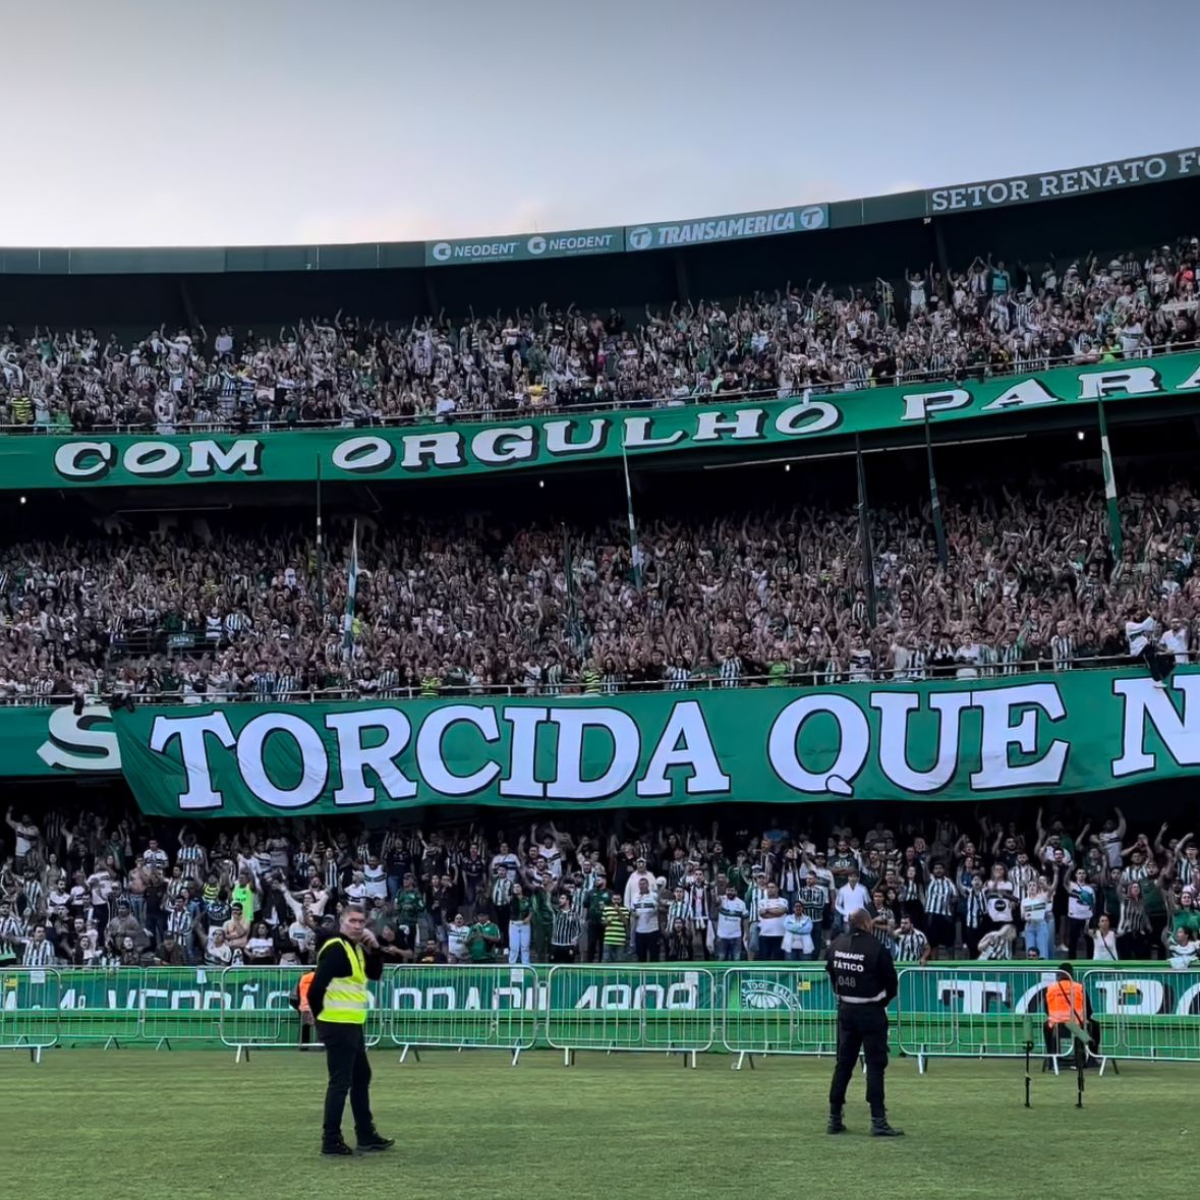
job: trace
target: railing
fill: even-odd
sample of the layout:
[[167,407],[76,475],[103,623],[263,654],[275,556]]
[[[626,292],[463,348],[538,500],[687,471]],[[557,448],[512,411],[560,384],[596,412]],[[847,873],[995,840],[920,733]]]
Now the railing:
[[[223,703],[294,704],[351,701],[419,700],[452,697],[554,697],[562,699],[652,691],[708,691],[729,688],[787,686],[815,687],[837,685],[957,679],[961,663],[943,668],[924,667],[919,674],[909,671],[872,671],[861,676],[842,671],[795,672],[785,676],[744,675],[728,679],[709,673],[695,675],[686,681],[632,682],[617,680],[603,682],[598,690],[584,691],[578,680],[551,685],[442,683],[433,695],[419,685],[366,691],[355,685],[287,691],[261,690],[232,692],[212,690],[199,695],[180,692],[136,693],[82,697],[86,706],[126,703],[169,706]],[[1124,655],[1075,658],[1064,664],[1046,656],[1010,664],[973,665],[974,674],[961,679],[986,679],[1047,672],[1143,666],[1141,660]],[[0,707],[68,706],[80,699],[80,693],[33,693],[0,698]]]
[[[853,380],[835,384],[808,384],[786,388],[689,394],[685,397],[663,396],[622,400],[610,397],[598,404],[577,392],[569,402],[556,404],[542,403],[507,408],[463,409],[440,415],[433,411],[407,414],[389,414],[351,419],[343,417],[320,420],[289,420],[284,413],[250,416],[257,405],[234,404],[238,413],[232,418],[195,422],[174,422],[171,433],[160,433],[158,421],[122,421],[89,425],[83,431],[62,420],[61,411],[51,415],[49,421],[0,424],[0,434],[38,434],[54,436],[75,436],[94,433],[166,436],[223,433],[268,433],[286,430],[357,428],[400,428],[419,425],[510,420],[551,413],[590,414],[697,405],[760,402],[804,396],[845,395],[873,390],[874,386],[916,386],[1003,377],[1069,366],[1092,365],[1092,359],[1072,354],[1027,363],[1010,363],[998,368],[987,362],[949,371],[902,371],[884,384]],[[1193,350],[1196,342],[1153,346],[1139,352],[1138,358]],[[218,392],[200,391],[192,399],[220,408],[223,396]]]
[[[485,964],[390,966],[371,991],[368,1043],[413,1050],[423,1047],[503,1050],[515,1064],[522,1051],[539,1046],[563,1050],[568,1062],[576,1051],[681,1053],[689,1057],[716,1048],[743,1058],[754,1055],[828,1056],[836,1051],[836,1001],[821,966],[769,963],[679,964],[534,967]],[[95,969],[0,969],[0,1049],[26,1049],[36,1056],[49,1046],[151,1044],[163,1049],[179,1044],[225,1045],[242,1055],[250,1049],[298,1047],[302,1022],[288,1001],[304,968],[297,967]],[[945,963],[926,966],[902,964],[891,1029],[893,1050],[925,1063],[939,1057],[1005,1058],[1023,1056],[1027,1043],[1042,1057],[1046,990],[1059,979],[1055,969],[1030,963]],[[1076,968],[1100,1031],[1100,1054],[1108,1058],[1200,1062],[1200,969],[1177,970],[1162,963],[1129,963],[1100,968],[1081,962]]]

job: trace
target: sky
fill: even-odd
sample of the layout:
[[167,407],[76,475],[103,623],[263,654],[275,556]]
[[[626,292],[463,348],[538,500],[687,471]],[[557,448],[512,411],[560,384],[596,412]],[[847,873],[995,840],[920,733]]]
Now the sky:
[[[1127,78],[1153,66],[1153,45],[1200,45],[1198,0],[1143,0],[1132,10],[1114,0],[967,1],[832,0],[613,0],[601,5],[573,0],[321,0],[41,0],[5,6],[0,91],[9,131],[0,186],[0,246],[211,245],[396,241],[641,223],[810,203],[1056,169],[1192,146],[1200,142],[1196,108],[1177,76],[1194,77],[1188,54],[1159,82]],[[1127,35],[1143,47],[1130,59]]]

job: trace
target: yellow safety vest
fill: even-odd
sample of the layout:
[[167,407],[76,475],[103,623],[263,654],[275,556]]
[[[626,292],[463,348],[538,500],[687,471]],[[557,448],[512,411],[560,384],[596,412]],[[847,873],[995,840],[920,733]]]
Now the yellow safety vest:
[[318,1018],[324,1022],[355,1024],[366,1024],[369,1002],[365,958],[362,948],[341,937],[334,937],[325,942],[318,953],[318,961],[330,946],[337,944],[342,946],[351,965],[351,975],[335,978],[329,985],[325,994],[323,1007]]

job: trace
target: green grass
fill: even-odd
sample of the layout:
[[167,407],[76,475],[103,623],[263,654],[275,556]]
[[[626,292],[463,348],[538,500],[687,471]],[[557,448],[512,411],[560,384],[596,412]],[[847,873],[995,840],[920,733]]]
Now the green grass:
[[50,1050],[39,1067],[19,1052],[0,1055],[0,1173],[23,1200],[181,1195],[194,1198],[329,1196],[330,1200],[523,1198],[678,1200],[749,1194],[769,1200],[818,1189],[824,1197],[885,1196],[889,1200],[1017,1196],[1059,1191],[1097,1195],[1184,1195],[1186,1157],[1200,1135],[1200,1115],[1193,1111],[1197,1075],[1188,1065],[1128,1063],[1119,1078],[1087,1073],[1084,1111],[1075,1110],[1075,1075],[1033,1075],[1033,1110],[1023,1109],[1023,1062],[939,1059],[922,1078],[911,1060],[893,1061],[888,1078],[890,1116],[909,1136],[899,1141],[870,1140],[860,1074],[852,1086],[847,1136],[824,1136],[830,1060],[769,1059],[735,1074],[729,1056],[701,1056],[695,1072],[664,1056],[580,1054],[570,1070],[551,1052],[531,1053],[513,1070],[502,1053],[424,1052],[421,1062],[398,1063],[394,1050],[373,1054],[373,1099],[378,1126],[399,1143],[390,1154],[331,1161],[317,1156],[325,1064],[320,1053],[256,1052],[246,1064],[212,1051]]

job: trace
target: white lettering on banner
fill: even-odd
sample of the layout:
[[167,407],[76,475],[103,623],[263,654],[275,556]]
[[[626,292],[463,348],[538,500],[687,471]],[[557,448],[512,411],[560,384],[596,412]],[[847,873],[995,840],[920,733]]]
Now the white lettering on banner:
[[[364,807],[387,800],[408,801],[420,795],[460,797],[491,788],[505,800],[599,802],[621,796],[628,788],[641,799],[728,796],[735,786],[703,702],[683,699],[665,705],[642,724],[623,707],[569,703],[551,707],[512,702],[499,706],[481,702],[405,709],[388,705],[350,707],[309,717],[300,708],[258,711],[235,736],[230,721],[239,710],[152,715],[146,750],[175,760],[179,811],[219,810],[225,802],[217,781],[231,778],[216,746],[232,752],[248,793],[271,807],[296,810],[328,791],[336,807]],[[956,785],[981,794],[1051,790],[1063,784],[1071,743],[1053,732],[1068,716],[1057,680],[962,688],[878,687],[855,695],[809,691],[781,705],[766,735],[766,764],[780,783],[805,795],[852,796],[869,761],[889,792],[928,795]],[[1122,704],[1120,741],[1108,766],[1112,781],[1155,770],[1175,774],[1200,766],[1200,674],[1180,671],[1168,689],[1154,688],[1149,678],[1112,676],[1107,685]],[[112,770],[118,749],[114,734],[102,725],[108,710],[96,707],[77,719],[68,709],[48,715],[51,737],[37,752],[44,763],[75,769]],[[1089,717],[1104,723],[1091,736],[1117,742],[1117,714]],[[764,765],[754,751],[729,748],[751,775]],[[281,740],[277,750],[266,745],[276,734]]]
[[[334,805],[349,806],[372,804],[376,798],[375,789],[366,783],[365,773],[368,769],[372,771],[388,797],[394,800],[410,799],[417,794],[417,785],[399,770],[396,760],[408,745],[411,737],[411,725],[406,715],[398,709],[379,709],[342,711],[325,715],[325,727],[335,732],[342,785],[333,793]],[[383,729],[386,735],[383,742],[369,748],[363,746],[363,732],[369,729]]]
[[766,413],[762,408],[743,408],[735,411],[731,416],[719,410],[699,412],[696,422],[696,429],[692,437],[692,442],[702,442],[722,440],[727,433],[732,440],[759,439],[762,435],[762,426]]
[[930,695],[930,708],[940,716],[936,762],[928,771],[917,771],[910,767],[907,759],[909,714],[920,709],[920,694],[880,691],[871,694],[870,705],[880,712],[879,749],[879,763],[884,774],[899,787],[916,792],[933,792],[945,787],[953,778],[958,766],[961,713],[972,706],[972,695],[968,692]]
[[116,460],[116,451],[111,442],[67,442],[56,449],[54,457],[55,470],[62,476],[69,479],[88,479],[105,475]]
[[188,788],[178,796],[180,810],[191,811],[219,808],[223,805],[223,794],[214,789],[205,740],[206,734],[212,734],[225,749],[233,747],[236,741],[226,716],[220,712],[192,717],[172,717],[157,715],[153,720],[149,741],[149,749],[162,754],[175,738],[179,739],[181,760]]
[[378,436],[362,436],[348,439],[340,443],[334,450],[331,457],[332,464],[335,468],[355,473],[372,473],[381,471],[391,466],[395,459],[395,447],[390,441]]
[[1117,979],[1102,978],[1091,981],[1098,995],[1104,998],[1103,1012],[1110,1015],[1153,1016],[1164,1011],[1165,991],[1162,983],[1157,980],[1128,977],[1122,977]]
[[452,246],[453,257],[459,259],[511,257],[516,253],[519,243],[515,241],[481,242],[472,242]]
[[454,467],[464,465],[465,461],[462,446],[463,438],[458,432],[448,432],[420,435],[406,435],[402,438],[404,450],[400,465],[406,469],[425,471],[429,466]]
[[587,987],[574,1005],[575,1010],[606,1010],[629,1011],[656,1010],[697,1010],[700,1006],[699,975],[694,972],[685,972],[682,980],[668,985],[643,983],[635,985],[627,983],[593,984]]
[[1200,675],[1177,675],[1169,687],[1182,695],[1182,715],[1171,700],[1171,690],[1154,687],[1152,679],[1141,677],[1113,680],[1113,693],[1123,698],[1123,720],[1120,756],[1111,764],[1113,778],[1156,770],[1159,756],[1146,750],[1147,723],[1153,728],[1176,766],[1194,766],[1200,764]]
[[390,1006],[394,1011],[514,1011],[543,1012],[549,1010],[549,989],[543,982],[534,987],[524,988],[516,984],[492,987],[485,992],[473,984],[461,989],[452,984],[438,987],[397,985],[391,989]]
[[490,760],[472,774],[464,776],[455,775],[448,770],[443,751],[443,737],[453,725],[461,723],[474,725],[486,743],[499,742],[500,735],[495,710],[469,705],[450,705],[433,712],[423,723],[418,737],[417,754],[425,780],[431,788],[444,795],[461,797],[471,795],[486,788],[500,773],[500,765]]
[[[551,708],[550,720],[558,726],[555,778],[547,783],[546,799],[581,800],[597,800],[617,795],[631,779],[638,765],[641,746],[640,732],[632,717],[618,708],[591,708],[583,710]],[[598,778],[585,780],[581,777],[584,763],[583,745],[585,734],[589,729],[606,731],[612,743],[611,756],[605,770]]]
[[941,978],[936,981],[935,989],[939,1005],[964,1014],[984,1014],[992,1008],[991,1001],[996,999],[998,1007],[1003,1007],[1008,995],[1008,982],[997,980],[961,978]]
[[503,717],[512,727],[509,773],[501,779],[498,790],[501,796],[528,799],[541,799],[545,797],[545,785],[535,778],[536,746],[538,726],[549,718],[549,711],[546,707],[528,706],[509,706],[504,709]]
[[[866,717],[851,699],[835,695],[812,695],[792,702],[782,710],[773,723],[768,739],[769,763],[781,780],[796,790],[811,794],[854,795],[852,780],[862,769],[866,761],[870,742],[870,733]],[[817,774],[811,773],[800,762],[797,743],[802,726],[812,716],[821,713],[831,715],[838,725],[839,743],[836,758],[827,771]]]
[[785,436],[806,436],[837,427],[842,422],[842,412],[836,405],[824,401],[812,399],[789,407],[776,416],[774,425],[777,432]]
[[[237,738],[237,761],[244,783],[254,795],[272,807],[290,810],[304,807],[316,800],[326,789],[329,773],[329,758],[319,734],[307,721],[291,713],[269,712],[253,718],[243,728]],[[299,779],[292,788],[279,787],[268,775],[264,760],[266,742],[273,737],[292,740],[299,755]]]
[[546,422],[542,427],[545,448],[548,453],[555,456],[600,450],[605,443],[609,422],[603,418],[594,418],[587,422],[590,432],[588,440],[576,442],[570,439],[572,431],[577,422],[570,420],[556,420]]
[[226,449],[213,440],[196,441],[189,444],[190,462],[185,472],[190,476],[201,478],[219,475],[226,476],[238,471],[250,476],[261,474],[262,443],[254,439],[239,439]]
[[[47,766],[69,770],[74,772],[119,771],[121,766],[119,745],[107,705],[87,705],[78,718],[71,707],[56,707],[51,709],[48,724],[48,740],[39,747],[36,754]],[[96,751],[90,754],[72,753],[72,749]]]
[[653,446],[664,446],[676,444],[687,435],[679,428],[664,438],[652,438],[653,418],[644,416],[624,418],[624,445],[630,449]]
[[[1051,682],[998,689],[982,689],[972,694],[973,707],[981,708],[983,717],[980,750],[981,768],[969,777],[974,790],[999,790],[1040,786],[1057,786],[1061,781],[1070,744],[1062,740],[1052,741],[1042,756],[1027,764],[1013,765],[1009,763],[1009,748],[1015,746],[1025,755],[1035,755],[1038,749],[1038,714],[1043,712],[1050,721],[1062,720],[1066,713],[1058,687]],[[1025,709],[1015,727],[1011,721],[1013,711]]]
[[928,193],[930,211],[934,213],[1000,206],[1028,201],[1113,189],[1189,174],[1197,162],[1197,150],[1190,149],[1174,153],[1172,162],[1161,156],[1128,160],[1044,174],[933,190]]
[[931,392],[908,394],[904,395],[904,414],[901,420],[910,421],[923,421],[927,412],[931,417],[939,412],[963,408],[970,405],[972,398],[969,392],[961,388],[955,388]]
[[700,704],[696,701],[686,701],[674,705],[665,728],[651,757],[642,780],[637,784],[636,793],[639,797],[669,796],[672,790],[672,781],[666,776],[669,769],[690,767],[686,790],[689,795],[717,795],[731,791],[731,779],[721,769]]
[[634,227],[629,229],[626,236],[626,247],[632,251],[697,244],[707,242],[790,233],[797,230],[812,231],[822,229],[828,223],[826,206],[812,205],[799,210],[791,209],[759,213],[742,214],[697,221]]
[[796,229],[796,213],[792,210],[786,211],[672,225],[661,225],[657,227],[657,244],[661,247],[791,232]]
[[534,428],[530,424],[517,427],[481,431],[472,438],[471,449],[476,458],[487,466],[532,459],[536,451]]
[[1004,411],[1015,408],[1024,408],[1059,403],[1059,398],[1052,393],[1037,379],[1030,379],[1013,385],[999,396],[982,407],[981,411]]
[[131,474],[145,478],[164,478],[175,473],[182,462],[182,453],[177,445],[167,442],[145,442],[132,445],[126,449],[122,458],[122,467]]
[[1138,367],[1126,369],[1084,373],[1080,377],[1080,400],[1097,400],[1113,395],[1146,395],[1161,391],[1161,380],[1157,371],[1149,367]]

